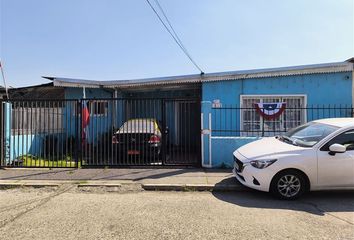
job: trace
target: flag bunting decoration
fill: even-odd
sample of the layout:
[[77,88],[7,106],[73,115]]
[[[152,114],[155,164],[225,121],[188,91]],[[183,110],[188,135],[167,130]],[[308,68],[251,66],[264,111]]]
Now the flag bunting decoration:
[[286,104],[285,102],[281,102],[279,103],[255,103],[255,108],[258,113],[265,119],[270,120],[278,118],[284,111],[286,106]]

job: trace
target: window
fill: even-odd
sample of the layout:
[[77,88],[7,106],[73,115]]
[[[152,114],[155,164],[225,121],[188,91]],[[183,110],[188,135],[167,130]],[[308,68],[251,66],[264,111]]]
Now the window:
[[329,146],[330,146],[335,143],[340,144],[345,146],[347,151],[354,150],[354,130],[350,130],[350,131],[345,132],[335,137],[326,144],[319,150],[324,151],[329,151]]
[[[102,100],[88,100],[87,103],[88,110],[90,114],[91,118],[93,116],[107,116],[108,110],[108,101]],[[80,109],[78,103],[79,102],[72,102],[70,111],[72,111],[73,115],[77,116],[81,116]],[[83,104],[82,107],[84,106]]]
[[[305,109],[303,109],[305,105],[305,95],[282,96],[284,95],[265,95],[261,96],[247,95],[241,95],[241,128],[244,135],[251,135],[248,133],[255,133],[252,135],[259,135],[259,133],[264,133],[264,136],[271,136],[276,135],[303,124],[306,120]],[[277,118],[270,120],[263,119],[260,115],[256,110],[254,106],[255,103],[278,103],[281,102],[286,102],[286,107],[283,113]]]
[[108,102],[106,101],[90,101],[88,105],[88,110],[89,108],[90,115],[101,116],[106,116],[107,111],[108,107]]

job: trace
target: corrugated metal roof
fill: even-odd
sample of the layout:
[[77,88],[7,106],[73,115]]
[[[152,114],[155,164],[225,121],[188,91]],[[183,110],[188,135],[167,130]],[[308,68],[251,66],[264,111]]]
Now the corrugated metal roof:
[[296,66],[276,68],[234,71],[213,73],[185,75],[165,77],[128,80],[121,80],[103,81],[53,77],[43,77],[53,81],[54,86],[71,87],[76,87],[99,88],[103,87],[108,88],[125,88],[145,86],[169,85],[173,84],[174,85],[189,83],[195,83],[230,80],[254,78],[262,78],[282,76],[287,76],[322,73],[346,72],[353,71],[354,64],[350,61],[343,61],[345,62],[340,62],[320,64]]
[[9,93],[10,99],[64,99],[65,95],[64,88],[60,88],[56,87],[53,86],[53,83],[47,83],[45,84],[36,85],[30,86],[17,88],[13,88],[9,89]]

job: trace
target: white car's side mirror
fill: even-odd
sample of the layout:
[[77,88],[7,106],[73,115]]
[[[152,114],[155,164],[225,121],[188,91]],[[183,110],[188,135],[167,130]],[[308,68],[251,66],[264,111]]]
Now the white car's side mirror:
[[331,155],[335,155],[337,153],[342,153],[346,152],[346,147],[340,144],[334,143],[336,144],[332,144],[329,148],[330,152],[328,153]]

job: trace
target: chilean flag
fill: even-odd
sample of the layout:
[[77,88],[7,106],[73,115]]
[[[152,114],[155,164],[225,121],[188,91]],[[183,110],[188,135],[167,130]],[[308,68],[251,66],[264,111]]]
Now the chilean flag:
[[255,107],[257,112],[264,118],[268,120],[271,120],[277,118],[284,112],[286,105],[285,101],[280,103],[255,103]]
[[82,104],[81,121],[82,125],[82,140],[83,144],[87,139],[88,137],[88,133],[87,129],[86,129],[89,124],[90,119],[90,115],[89,110],[87,105],[87,101],[84,100]]

